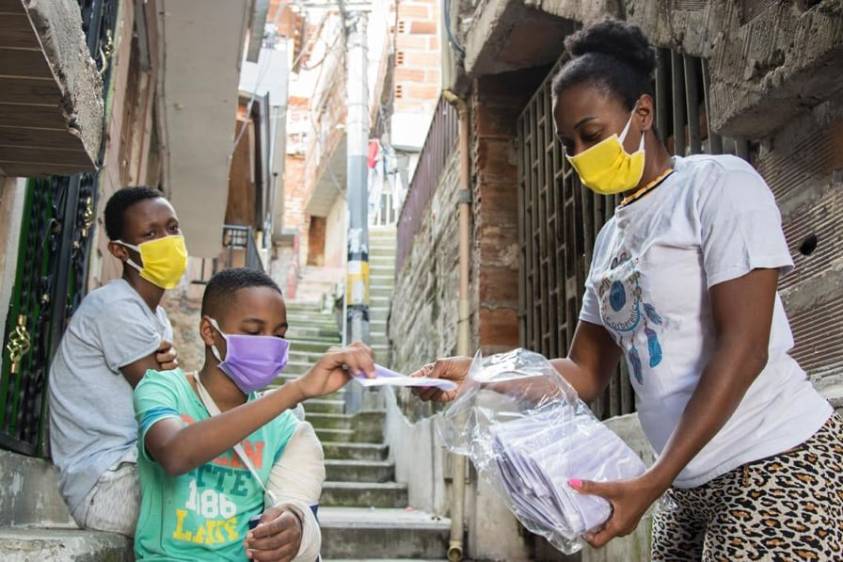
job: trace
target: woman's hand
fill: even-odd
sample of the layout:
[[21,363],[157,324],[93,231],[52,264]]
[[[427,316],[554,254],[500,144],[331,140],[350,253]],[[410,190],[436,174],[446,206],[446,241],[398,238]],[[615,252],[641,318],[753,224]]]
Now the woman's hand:
[[600,548],[614,538],[632,533],[647,510],[664,492],[669,487],[660,482],[649,473],[645,473],[641,476],[633,479],[602,483],[573,479],[568,482],[573,489],[580,493],[599,496],[609,501],[612,507],[612,514],[600,529],[583,535],[585,539],[593,548]]
[[374,356],[371,348],[360,342],[356,342],[351,345],[343,348],[329,350],[305,375],[295,381],[305,400],[335,392],[341,388],[350,380],[352,375],[361,373],[370,378],[374,378]]
[[467,376],[472,359],[468,357],[453,357],[447,358],[439,359],[433,363],[428,364],[409,376],[416,377],[421,376],[433,378],[439,378],[453,381],[457,383],[457,388],[449,391],[445,391],[435,388],[416,388],[412,391],[423,400],[428,401],[446,402],[451,401],[456,397],[464,380]]

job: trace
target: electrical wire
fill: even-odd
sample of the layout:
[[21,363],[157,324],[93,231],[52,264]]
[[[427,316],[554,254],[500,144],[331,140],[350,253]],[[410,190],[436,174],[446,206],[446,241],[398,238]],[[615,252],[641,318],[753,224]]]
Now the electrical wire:
[[[250,115],[254,104],[257,98],[257,92],[260,90],[270,66],[268,63],[259,72],[253,91],[247,104],[245,113],[247,117]],[[312,41],[303,46],[290,68],[295,68],[301,61],[304,56],[314,45],[317,39],[320,37],[322,28],[329,17],[326,15],[323,19],[317,32],[313,37]],[[232,158],[248,127],[242,126],[234,141],[231,152]],[[271,25],[277,25],[283,10],[279,8],[276,12]],[[286,115],[286,108],[282,115],[276,116],[279,120]],[[330,52],[329,48],[326,52]]]
[[451,0],[444,0],[444,7],[443,5],[445,27],[449,42],[456,51],[465,59],[466,51],[458,42],[452,30],[451,13]]

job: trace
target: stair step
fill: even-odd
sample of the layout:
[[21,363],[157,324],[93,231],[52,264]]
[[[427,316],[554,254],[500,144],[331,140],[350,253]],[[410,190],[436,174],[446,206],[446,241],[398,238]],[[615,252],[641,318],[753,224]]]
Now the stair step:
[[320,313],[326,312],[321,304],[322,303],[296,302],[286,302],[286,309],[288,313],[293,312],[297,312]]
[[290,353],[299,352],[311,352],[324,353],[332,347],[339,345],[338,342],[324,341],[316,339],[311,340],[301,339],[288,338],[287,338],[290,343]]
[[[345,388],[341,388],[341,389],[334,393],[330,394],[320,397],[321,400],[325,400],[342,402],[344,403]],[[267,391],[276,389],[281,387],[282,383],[278,381],[281,379],[276,379],[273,384],[269,385],[265,390]]]
[[351,443],[322,441],[322,445],[326,459],[343,460],[356,460],[381,461],[387,458],[388,450],[388,446],[384,444]]
[[381,461],[344,460],[329,459],[325,461],[327,480],[331,481],[354,482],[389,482],[394,480],[395,474],[395,466],[393,462]]
[[328,429],[332,429],[336,430],[341,429],[351,429],[352,415],[327,413],[313,413],[306,416],[307,421],[311,423],[316,430]]
[[345,403],[341,400],[312,399],[304,402],[303,406],[308,416],[319,413],[329,413],[340,414],[344,413]]
[[[300,351],[293,351],[291,349],[288,366],[284,369],[284,374],[291,375],[302,374],[324,356],[324,352]],[[386,360],[388,350],[388,346],[372,346],[375,353],[376,360]],[[299,371],[297,367],[304,367],[304,369]]]
[[354,431],[350,429],[320,429],[316,428],[316,434],[320,441],[325,442],[333,442],[348,443],[352,441],[354,435]]
[[312,321],[329,323],[330,322],[335,321],[336,317],[334,311],[296,310],[289,310],[288,308],[287,313],[288,318],[313,320]]
[[336,342],[341,341],[341,334],[338,329],[335,327],[329,330],[323,330],[319,328],[300,325],[292,325],[287,329],[286,337],[297,339],[315,339]]
[[[374,483],[324,481],[320,502],[321,505],[336,507],[366,507],[389,508],[402,508],[407,506],[408,500],[407,485],[393,482]],[[320,522],[322,519],[322,512],[320,508]]]
[[336,319],[335,313],[332,311],[327,311],[289,310],[288,308],[287,313],[288,318],[313,320],[314,321],[319,321],[327,323]]
[[117,534],[75,529],[0,527],[0,559],[4,562],[22,562],[37,561],[60,562],[82,560],[101,561],[105,560],[119,562],[133,560],[131,540]]
[[337,323],[333,318],[329,319],[320,319],[308,317],[296,317],[288,315],[287,320],[291,328],[304,328],[317,329],[331,335],[340,333],[340,328]]
[[384,439],[382,418],[374,417],[361,417],[361,413],[354,416],[342,414],[315,414],[306,414],[306,420],[311,423],[322,441],[330,441],[380,444]]
[[449,520],[421,512],[407,509],[378,509],[328,507],[320,509],[319,514],[323,540],[322,545],[322,554],[325,559],[392,560],[443,560],[447,558],[450,524]]
[[281,385],[298,378],[305,374],[307,370],[311,368],[312,364],[291,365],[289,362],[283,373],[274,381],[277,385]]
[[386,325],[388,318],[391,304],[391,300],[387,301],[386,299],[391,299],[392,297],[380,296],[382,297],[375,296],[370,297],[370,333],[371,331],[371,325],[374,321]]
[[306,364],[308,368],[314,364],[324,356],[324,352],[302,351],[298,351],[291,347],[288,365],[293,363],[300,364]]

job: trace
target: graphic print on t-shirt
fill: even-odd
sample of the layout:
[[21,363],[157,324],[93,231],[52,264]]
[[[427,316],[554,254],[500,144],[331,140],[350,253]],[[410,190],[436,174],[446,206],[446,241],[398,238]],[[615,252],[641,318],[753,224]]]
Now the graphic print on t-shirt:
[[[210,462],[202,465],[185,475],[180,492],[174,498],[174,518],[165,518],[175,523],[171,537],[174,542],[209,546],[228,544],[242,539],[243,520],[259,511],[262,506],[262,493],[258,488],[251,473],[233,451],[227,451]],[[247,456],[258,470],[262,468],[264,442],[244,440],[241,444]],[[182,419],[189,423],[193,423],[189,416],[181,415]]]
[[631,259],[627,251],[623,250],[612,259],[611,267],[600,281],[597,292],[600,300],[600,310],[605,326],[613,331],[619,345],[626,354],[629,366],[638,384],[643,386],[643,375],[642,352],[636,345],[636,335],[643,329],[647,342],[646,357],[650,368],[656,368],[662,361],[664,352],[656,330],[663,326],[664,321],[652,304],[644,301],[640,280],[641,276],[637,258]]

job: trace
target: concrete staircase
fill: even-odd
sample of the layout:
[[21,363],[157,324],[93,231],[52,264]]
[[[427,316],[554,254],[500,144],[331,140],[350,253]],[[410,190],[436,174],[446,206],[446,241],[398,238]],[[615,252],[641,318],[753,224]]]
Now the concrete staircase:
[[[306,418],[314,427],[323,444],[326,457],[327,480],[324,486],[319,513],[323,534],[323,556],[325,560],[391,560],[446,559],[449,522],[408,508],[407,484],[395,482],[395,469],[383,436],[384,413],[380,411],[362,411],[353,416],[344,414],[344,389],[334,395],[305,402]],[[317,304],[288,303],[288,338],[291,342],[291,357],[283,378],[288,380],[301,375],[331,346],[340,344],[341,336],[335,317]],[[371,232],[371,327],[372,343],[379,361],[387,363],[386,323],[393,283],[395,242],[394,229],[379,229]]]
[[378,227],[370,230],[370,245],[369,249],[370,267],[370,330],[371,344],[379,362],[385,365],[389,365],[389,346],[387,334],[387,323],[394,287],[396,240],[394,227]]
[[19,455],[8,451],[0,450],[0,528],[0,559],[4,562],[41,562],[106,561],[113,562],[134,560],[130,540],[119,535],[78,529],[72,519],[58,491],[58,480],[56,468],[46,460]]

